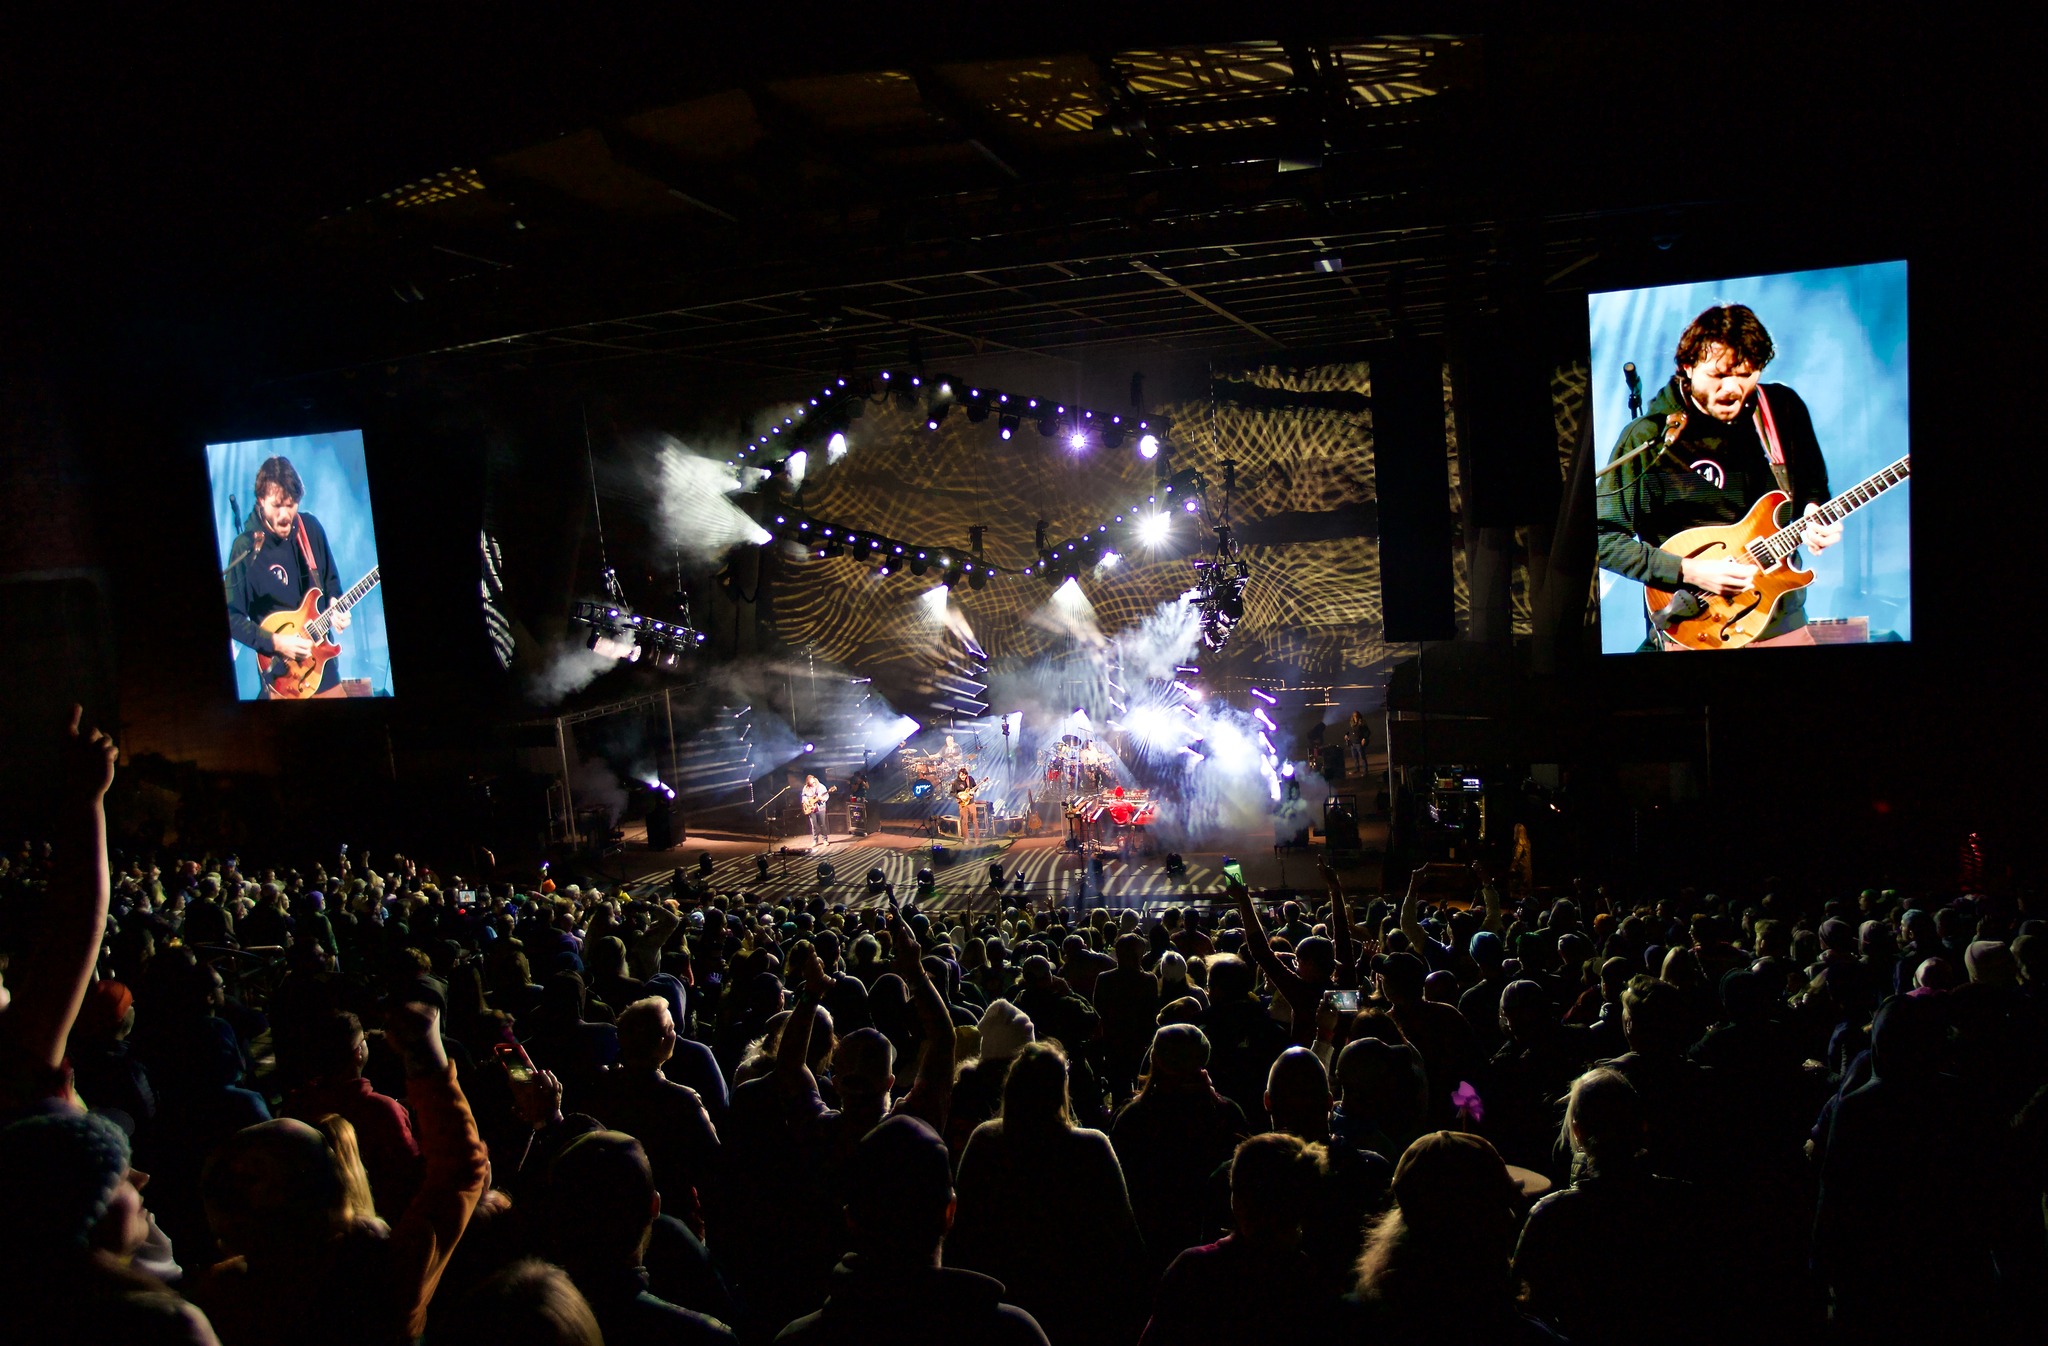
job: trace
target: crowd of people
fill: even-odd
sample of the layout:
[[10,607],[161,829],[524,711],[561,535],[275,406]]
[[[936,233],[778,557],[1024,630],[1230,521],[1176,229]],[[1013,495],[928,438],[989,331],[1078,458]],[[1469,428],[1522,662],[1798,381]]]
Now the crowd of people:
[[1398,895],[1326,892],[1261,903],[1235,883],[1215,901],[1153,912],[1020,907],[971,911],[878,897],[783,904],[686,885],[662,896],[447,877],[399,857],[245,869],[232,857],[109,856],[102,801],[115,766],[112,743],[74,723],[57,800],[66,826],[0,861],[0,1323],[20,1342],[469,1343],[955,1342],[1114,1346],[1321,1340],[1404,1343],[1923,1339],[1936,1332],[2012,1341],[2039,1331],[2048,1259],[2048,941],[2023,901],[2006,894],[1677,890],[1640,898],[1586,886],[1514,896],[1422,869]]

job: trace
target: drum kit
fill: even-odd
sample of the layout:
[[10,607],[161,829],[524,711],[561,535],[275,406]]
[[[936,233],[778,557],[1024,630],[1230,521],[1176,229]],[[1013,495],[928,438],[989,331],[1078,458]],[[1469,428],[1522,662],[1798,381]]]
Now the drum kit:
[[977,765],[980,754],[978,750],[963,751],[955,746],[939,752],[927,752],[904,748],[901,757],[906,773],[913,778],[935,785],[950,781],[956,772],[964,766],[971,774],[978,774]]

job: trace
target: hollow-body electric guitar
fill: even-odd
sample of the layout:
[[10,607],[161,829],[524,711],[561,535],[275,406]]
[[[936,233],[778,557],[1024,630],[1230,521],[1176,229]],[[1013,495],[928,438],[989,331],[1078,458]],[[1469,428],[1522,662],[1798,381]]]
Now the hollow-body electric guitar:
[[[310,588],[297,609],[281,609],[263,618],[260,625],[274,636],[282,634],[305,636],[314,646],[307,658],[298,661],[279,655],[257,655],[257,664],[269,697],[277,699],[306,699],[318,693],[325,664],[341,651],[330,639],[333,617],[348,610],[380,582],[380,568],[374,565],[361,580],[321,611],[317,606],[322,591]],[[279,664],[283,666],[273,676],[272,669]]]
[[[1662,543],[1660,548],[1684,558],[1729,559],[1757,566],[1758,572],[1748,589],[1726,598],[1688,585],[1672,592],[1645,586],[1645,600],[1654,622],[1668,610],[1679,612],[1697,606],[1697,614],[1670,621],[1663,627],[1666,640],[1692,650],[1738,649],[1750,643],[1767,627],[1783,594],[1812,583],[1814,572],[1795,569],[1791,563],[1808,523],[1833,524],[1909,477],[1910,456],[1904,457],[1827,502],[1815,513],[1780,527],[1775,517],[1789,497],[1781,491],[1766,492],[1737,523],[1684,530]],[[1684,606],[1673,610],[1674,599]]]

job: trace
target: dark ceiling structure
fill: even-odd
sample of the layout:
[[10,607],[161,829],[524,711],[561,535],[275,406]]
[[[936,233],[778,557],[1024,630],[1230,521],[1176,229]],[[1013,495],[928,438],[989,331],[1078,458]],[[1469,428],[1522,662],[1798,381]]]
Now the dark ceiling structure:
[[1910,155],[1916,177],[1959,171],[1930,150],[1953,140],[1886,85],[1930,78],[1875,22],[1846,33],[1820,19],[1743,45],[1741,62],[1713,63],[1713,115],[1747,127],[1739,178],[1676,155],[1658,109],[1706,71],[1650,32],[1594,33],[1547,26],[1538,10],[1303,7],[1281,19],[1037,10],[1029,27],[989,10],[924,5],[886,14],[553,16],[486,27],[431,13],[307,34],[323,58],[308,69],[288,37],[255,30],[221,38],[204,98],[172,97],[140,34],[75,83],[29,72],[26,96],[68,137],[118,129],[112,148],[31,144],[50,189],[28,242],[159,321],[203,328],[197,345],[250,387],[392,364],[485,374],[628,364],[680,371],[764,395],[798,377],[901,360],[1149,348],[1226,367],[1302,357],[1397,333],[1439,334],[1507,300],[1700,255],[1724,262],[1730,219],[1749,242],[1807,234],[1825,216],[1837,248],[1897,235],[1911,184],[1883,167]]

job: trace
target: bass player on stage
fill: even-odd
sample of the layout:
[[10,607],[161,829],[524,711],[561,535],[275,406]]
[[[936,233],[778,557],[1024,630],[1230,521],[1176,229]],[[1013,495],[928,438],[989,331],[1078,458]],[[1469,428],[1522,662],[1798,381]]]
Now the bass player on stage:
[[829,842],[826,809],[831,791],[814,775],[806,775],[801,794],[801,804],[808,821],[814,849]]
[[[313,642],[302,633],[271,633],[260,623],[273,612],[298,608],[308,590],[318,588],[329,603],[342,589],[325,532],[318,518],[299,509],[305,487],[289,459],[275,455],[259,465],[254,481],[255,506],[234,543],[224,578],[231,636],[260,655],[284,657],[271,661],[272,676],[281,676],[288,670],[284,660],[304,660],[313,654]],[[339,680],[338,661],[329,659],[322,672],[319,691],[331,690]],[[351,619],[345,610],[332,617],[332,631],[345,632]],[[273,694],[266,684],[264,696]]]
[[[1679,339],[1675,354],[1676,372],[1617,441],[1610,464],[1664,437],[1666,448],[1649,448],[1598,484],[1598,564],[1618,575],[1666,592],[1687,585],[1724,597],[1741,594],[1758,572],[1757,566],[1730,559],[1686,558],[1660,548],[1664,541],[1689,528],[1737,522],[1764,494],[1777,488],[1790,496],[1793,514],[1810,515],[1829,499],[1827,469],[1806,404],[1789,386],[1760,384],[1760,374],[1776,353],[1771,337],[1753,311],[1744,305],[1716,305],[1698,314]],[[1753,646],[1812,645],[1815,639],[1806,624],[1803,592],[1785,592]],[[1839,521],[1806,525],[1803,545],[1817,555],[1840,540],[1844,525]]]

